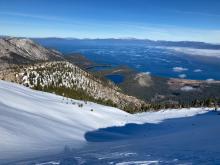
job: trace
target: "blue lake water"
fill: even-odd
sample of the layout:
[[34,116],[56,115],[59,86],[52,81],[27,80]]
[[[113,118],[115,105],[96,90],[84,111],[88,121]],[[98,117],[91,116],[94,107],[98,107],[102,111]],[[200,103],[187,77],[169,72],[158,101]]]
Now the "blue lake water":
[[105,76],[106,78],[112,81],[116,84],[119,84],[123,82],[124,80],[124,76],[116,74],[113,74]]
[[[57,49],[65,54],[76,52],[81,53],[89,59],[94,61],[98,63],[114,65],[114,66],[121,65],[127,65],[138,71],[143,72],[149,72],[155,75],[165,77],[172,77],[176,78],[183,77],[187,79],[193,79],[202,80],[211,79],[220,80],[220,58],[191,55],[184,53],[176,52],[161,48],[144,46],[91,46],[57,45],[53,45],[53,44],[48,46]],[[176,67],[182,68],[182,70],[176,71],[173,69]]]
[[111,66],[95,66],[87,69],[90,71],[96,71],[94,72],[98,71],[102,71],[107,69],[111,69],[113,67]]

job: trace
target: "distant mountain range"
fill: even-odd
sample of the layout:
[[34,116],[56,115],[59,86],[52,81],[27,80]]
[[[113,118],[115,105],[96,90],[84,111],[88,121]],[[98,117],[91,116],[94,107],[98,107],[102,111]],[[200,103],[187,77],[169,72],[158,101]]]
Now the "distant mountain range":
[[203,49],[215,49],[220,50],[220,44],[213,44],[201,42],[185,41],[155,41],[146,39],[146,40],[132,38],[130,39],[116,39],[112,38],[106,39],[85,39],[67,38],[31,38],[35,41],[45,46],[49,46],[47,47],[53,46],[58,44],[61,45],[89,45],[93,46],[92,45],[98,46],[97,45],[103,46],[107,45],[120,46],[127,46],[125,45],[132,46],[158,46],[177,47],[185,47]]
[[[126,38],[118,39],[114,38],[98,39],[91,39],[87,38],[83,39],[73,38],[61,38],[53,37],[50,37],[46,38],[29,38],[45,46],[49,47],[53,45],[53,46],[58,44],[61,45],[96,45],[104,46],[102,45],[124,46],[122,45],[136,46],[140,45],[141,46],[158,46],[177,47],[185,47],[203,49],[215,49],[220,50],[220,43],[218,44],[209,43],[192,41],[174,41],[156,40],[158,41],[146,39]],[[5,36],[1,35],[0,38],[10,38],[9,36]],[[25,37],[21,37],[19,38],[23,38]]]

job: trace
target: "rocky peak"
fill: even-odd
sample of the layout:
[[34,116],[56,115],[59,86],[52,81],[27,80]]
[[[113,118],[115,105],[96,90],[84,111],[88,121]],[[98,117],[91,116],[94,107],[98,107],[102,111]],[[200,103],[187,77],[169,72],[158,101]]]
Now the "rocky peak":
[[36,62],[41,61],[48,61],[61,60],[63,59],[62,54],[56,51],[49,49],[45,48],[29,39],[23,38],[0,38],[0,62],[1,66],[0,69],[6,68],[10,66],[16,65]]

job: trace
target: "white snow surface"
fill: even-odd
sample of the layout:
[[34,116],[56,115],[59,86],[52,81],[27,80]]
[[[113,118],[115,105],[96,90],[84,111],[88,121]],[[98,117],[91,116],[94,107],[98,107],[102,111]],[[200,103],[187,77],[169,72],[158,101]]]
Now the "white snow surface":
[[[166,119],[175,118],[187,117],[199,114],[205,113],[209,110],[205,108],[195,108],[175,110],[163,110],[156,112],[149,112],[132,115],[116,108],[101,105],[94,103],[74,100],[48,93],[33,90],[17,84],[4,81],[0,81],[0,161],[15,158],[19,158],[27,156],[32,156],[40,153],[42,154],[62,151],[65,145],[70,145],[73,147],[82,147],[86,142],[84,136],[86,132],[95,130],[100,128],[104,128],[114,126],[122,126],[128,123],[134,123],[138,124],[149,123],[159,123]],[[83,107],[79,107],[78,104],[83,104]]]

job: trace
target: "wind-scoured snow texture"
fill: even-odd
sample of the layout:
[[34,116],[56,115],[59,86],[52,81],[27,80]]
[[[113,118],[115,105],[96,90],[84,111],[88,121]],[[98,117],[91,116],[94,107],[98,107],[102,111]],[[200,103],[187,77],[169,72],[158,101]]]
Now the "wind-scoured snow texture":
[[192,109],[170,110],[155,112],[150,112],[132,115],[118,109],[89,102],[78,101],[51,94],[33,90],[20,85],[4,81],[0,81],[0,162],[3,161],[21,158],[38,156],[40,153],[42,155],[55,153],[61,151],[66,144],[74,148],[82,147],[86,142],[84,136],[86,132],[95,130],[100,128],[104,128],[114,126],[122,126],[128,123],[135,123],[140,124],[149,122],[150,123],[157,123],[169,118],[185,117],[207,112],[207,109]]

